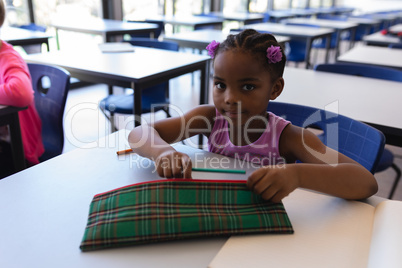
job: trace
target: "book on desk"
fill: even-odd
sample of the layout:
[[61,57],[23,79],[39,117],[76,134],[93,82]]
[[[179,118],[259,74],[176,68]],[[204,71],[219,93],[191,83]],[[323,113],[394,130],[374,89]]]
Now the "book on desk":
[[290,236],[262,235],[256,235],[241,237],[231,237],[222,248],[209,265],[210,268],[263,267],[320,267],[349,267],[353,268],[362,267],[376,268],[381,267],[402,267],[402,255],[399,251],[402,246],[402,201],[384,200],[375,206],[357,201],[350,201],[299,189],[283,200],[294,229],[294,234]]

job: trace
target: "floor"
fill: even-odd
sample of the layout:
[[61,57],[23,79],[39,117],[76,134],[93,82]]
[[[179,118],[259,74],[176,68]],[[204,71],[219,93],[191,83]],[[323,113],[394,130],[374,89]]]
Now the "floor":
[[[64,125],[65,131],[65,140],[64,153],[95,142],[100,138],[110,133],[110,124],[98,107],[99,101],[107,95],[108,90],[106,85],[92,85],[70,90],[67,100]],[[191,74],[181,76],[170,81],[170,92],[173,115],[178,113],[187,111],[198,104],[199,88],[198,78],[199,74],[195,73],[193,78]],[[379,186],[378,196],[387,197],[389,193],[395,174],[392,168],[375,175]],[[117,121],[118,129],[129,129],[133,128],[133,116],[118,116]],[[394,152],[396,157],[395,162],[398,166],[402,167],[402,149],[398,147],[387,146]],[[163,111],[156,113],[155,118],[149,114],[143,116],[142,120],[155,120],[166,117]],[[395,192],[393,200],[402,200],[402,184]],[[115,88],[115,93],[123,93],[125,90],[121,88]],[[196,144],[195,140],[187,141],[188,145]],[[288,66],[294,66],[291,62]],[[304,68],[301,64],[298,68]]]

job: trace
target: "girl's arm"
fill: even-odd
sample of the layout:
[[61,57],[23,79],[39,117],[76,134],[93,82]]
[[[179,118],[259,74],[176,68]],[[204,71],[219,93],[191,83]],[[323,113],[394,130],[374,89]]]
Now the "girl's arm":
[[155,161],[156,168],[159,175],[163,177],[180,177],[191,178],[191,160],[188,155],[176,151],[170,144],[180,141],[198,134],[203,134],[208,136],[212,128],[215,115],[215,107],[208,105],[203,105],[193,109],[181,116],[177,117],[173,117],[158,121],[152,124],[144,124],[133,129],[130,133],[128,139],[131,148],[135,152],[142,156]]
[[249,178],[248,185],[256,192],[261,195],[266,199],[270,199],[275,202],[278,202],[298,187],[314,190],[335,196],[347,199],[361,199],[366,198],[376,193],[378,189],[377,183],[373,175],[366,169],[358,163],[342,154],[324,145],[315,134],[310,131],[289,124],[285,129],[281,137],[280,146],[281,155],[285,156],[286,159],[292,161],[298,159],[303,163],[292,164],[288,164],[281,166],[271,166],[262,168],[254,172]]
[[1,53],[0,64],[0,74],[3,78],[4,83],[0,83],[0,104],[21,107],[28,106],[33,102],[34,96],[31,79],[25,63],[19,56],[16,51],[9,51]]

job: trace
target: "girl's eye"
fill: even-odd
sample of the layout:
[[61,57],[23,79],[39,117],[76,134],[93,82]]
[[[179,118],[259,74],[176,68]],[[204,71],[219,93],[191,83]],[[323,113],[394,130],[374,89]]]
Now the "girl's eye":
[[224,84],[220,82],[215,82],[215,86],[219,89],[225,89],[226,88],[225,84]]
[[248,91],[255,89],[255,86],[254,85],[246,84],[248,85],[244,85],[242,89]]

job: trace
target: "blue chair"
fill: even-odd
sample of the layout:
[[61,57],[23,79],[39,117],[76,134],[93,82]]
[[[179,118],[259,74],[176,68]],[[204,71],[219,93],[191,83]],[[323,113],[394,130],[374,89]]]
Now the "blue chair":
[[62,68],[54,66],[39,64],[28,63],[28,66],[31,76],[34,93],[35,105],[42,122],[42,139],[44,144],[45,152],[39,159],[42,162],[61,154],[63,150],[64,142],[64,138],[63,119],[68,90],[70,85],[70,76],[69,72]]
[[292,122],[293,125],[305,128],[313,128],[318,129],[323,132],[317,135],[321,141],[329,147],[349,157],[359,163],[373,174],[376,170],[385,145],[385,138],[381,131],[363,123],[344,116],[320,109],[306,106],[273,101],[269,103],[267,110]]
[[[320,71],[351,75],[374,78],[387,80],[399,82],[402,82],[402,71],[395,69],[368,65],[358,64],[343,64],[337,63],[335,64],[320,64],[315,66],[315,71]],[[391,167],[396,172],[396,176],[392,187],[389,195],[389,199],[393,199],[392,198],[401,176],[401,171],[399,167],[394,163],[394,155],[390,150],[385,148],[376,171],[377,172],[383,171]]]
[[400,44],[391,44],[387,47],[394,49],[402,49],[402,43],[398,43]]
[[[155,86],[142,90],[142,113],[156,112],[162,110],[170,117],[169,108],[170,101],[169,98],[169,82],[164,82]],[[101,110],[110,121],[112,131],[116,130],[114,122],[114,113],[125,114],[133,114],[134,104],[134,98],[133,94],[116,95],[112,94],[101,100],[99,105]],[[143,38],[133,38],[124,41],[130,43],[135,46],[149,47],[174,51],[179,51],[179,46],[176,42],[166,41],[159,41],[155,39]]]
[[[295,62],[297,68],[299,62],[305,62],[306,60],[306,52],[307,44],[305,40],[291,39],[290,41],[285,44],[285,50],[287,61],[294,62]],[[308,63],[306,67],[307,69],[309,64]]]
[[[34,23],[29,23],[31,24],[21,25],[17,26],[22,29],[33,31],[46,32],[46,27],[38,25]],[[27,54],[40,53],[41,51],[41,47],[43,47],[39,44],[34,44],[36,45],[23,45],[22,47],[25,51]]]

